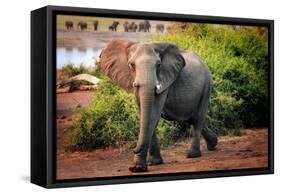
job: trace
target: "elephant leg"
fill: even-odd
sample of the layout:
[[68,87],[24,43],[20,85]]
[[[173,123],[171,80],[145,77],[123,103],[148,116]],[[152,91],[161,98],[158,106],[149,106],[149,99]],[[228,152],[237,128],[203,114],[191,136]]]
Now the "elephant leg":
[[[130,166],[129,169],[132,172],[146,172],[147,170],[147,154],[150,146],[152,142],[152,138],[153,136],[154,130],[150,130],[152,131],[147,131],[147,134],[144,135],[148,137],[147,138],[148,140],[143,141],[143,139],[146,139],[139,134],[139,138],[134,153],[134,165]],[[157,123],[160,118],[160,111],[156,110],[154,110],[152,115],[150,119],[151,120],[151,124],[152,126],[156,126]]]
[[148,165],[158,165],[163,163],[163,160],[160,153],[160,148],[157,141],[156,130],[155,130],[152,137],[151,143],[149,147],[148,156]]
[[208,150],[213,151],[211,150],[215,150],[215,148],[218,142],[217,136],[215,132],[214,132],[206,126],[202,131],[202,134],[207,144],[207,146]]
[[196,121],[198,122],[195,122],[194,127],[194,132],[192,141],[191,150],[188,154],[187,157],[190,158],[200,157],[201,156],[200,145],[200,140],[201,132],[204,126],[204,122],[200,121]]
[[[149,117],[150,122],[149,125],[150,130],[147,130],[145,134],[144,134],[140,132],[138,140],[137,145],[134,152],[134,165],[130,166],[129,169],[132,172],[143,172],[147,171],[147,154],[151,145],[154,149],[153,150],[155,154],[154,155],[158,154],[160,157],[160,152],[159,147],[157,143],[155,145],[156,136],[155,129],[161,116],[161,114],[167,95],[168,90],[159,95],[155,96],[154,102],[152,106],[152,113],[150,119]],[[154,138],[152,137],[155,136]]]

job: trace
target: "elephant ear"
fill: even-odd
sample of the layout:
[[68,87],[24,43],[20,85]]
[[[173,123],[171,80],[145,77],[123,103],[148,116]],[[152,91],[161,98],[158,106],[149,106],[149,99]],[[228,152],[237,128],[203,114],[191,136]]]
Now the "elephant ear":
[[159,94],[166,90],[177,78],[177,77],[182,69],[185,65],[185,61],[180,51],[175,45],[167,43],[156,43],[152,44],[152,46],[158,55],[159,54],[161,60],[161,64],[157,71],[158,80],[159,82],[162,86],[160,90],[156,90],[156,93]]
[[118,85],[122,88],[131,93],[134,91],[132,85],[134,78],[130,69],[128,65],[128,51],[131,46],[135,44],[135,43],[129,41],[119,40],[112,40],[102,51],[100,55],[100,67],[102,71]]

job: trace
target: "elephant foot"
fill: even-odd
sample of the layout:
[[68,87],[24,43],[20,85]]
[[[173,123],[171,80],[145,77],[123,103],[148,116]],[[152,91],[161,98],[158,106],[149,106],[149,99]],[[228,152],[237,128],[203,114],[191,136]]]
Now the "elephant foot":
[[192,158],[201,157],[201,151],[199,150],[200,151],[196,151],[192,150],[194,151],[189,152],[187,156],[187,158]]
[[146,165],[142,165],[136,164],[134,165],[129,167],[129,170],[134,173],[141,172],[147,172],[147,166]]
[[210,151],[212,151],[216,149],[216,146],[218,142],[217,138],[213,138],[213,139],[207,141],[207,149]]
[[161,156],[159,157],[155,157],[151,156],[148,158],[147,165],[150,166],[163,164],[163,160]]
[[204,130],[203,128],[202,134],[207,144],[207,147],[209,151],[211,151],[215,150],[215,148],[218,142],[218,139],[216,133],[215,133],[211,130],[209,128],[205,128]]

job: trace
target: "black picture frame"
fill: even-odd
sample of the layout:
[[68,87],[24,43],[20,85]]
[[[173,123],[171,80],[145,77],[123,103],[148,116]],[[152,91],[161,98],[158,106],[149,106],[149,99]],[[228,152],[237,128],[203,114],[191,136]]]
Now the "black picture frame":
[[[193,15],[131,11],[102,9],[53,6],[47,6],[31,12],[31,182],[38,185],[48,188],[112,184],[159,181],[190,179],[222,177],[249,175],[270,174],[274,173],[274,81],[273,73],[274,67],[274,20],[252,19]],[[268,28],[269,52],[269,73],[268,88],[270,113],[269,111],[270,120],[268,146],[268,168],[211,171],[205,172],[198,172],[137,176],[94,178],[63,180],[56,180],[56,154],[56,135],[55,131],[56,127],[56,98],[55,94],[56,82],[55,84],[56,76],[56,14],[63,14],[87,16],[94,16],[143,19],[148,18],[155,20],[181,21],[202,23],[242,25],[253,26],[264,26]]]

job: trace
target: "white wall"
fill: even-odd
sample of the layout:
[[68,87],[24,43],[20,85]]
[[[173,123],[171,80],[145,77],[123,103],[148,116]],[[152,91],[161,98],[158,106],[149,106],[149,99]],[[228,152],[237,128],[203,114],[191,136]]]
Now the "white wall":
[[[79,1],[69,0],[51,0],[47,1],[39,0],[26,0],[22,1],[6,0],[2,0],[0,8],[1,19],[0,22],[0,68],[0,90],[1,94],[0,101],[0,128],[1,132],[0,141],[1,146],[0,159],[0,193],[8,193],[21,192],[35,193],[39,192],[82,193],[142,193],[146,192],[171,193],[179,192],[184,193],[232,193],[268,193],[280,190],[280,182],[281,178],[280,171],[280,150],[281,144],[279,138],[281,134],[279,128],[281,125],[280,113],[281,97],[279,84],[281,84],[281,76],[277,75],[281,73],[280,64],[280,39],[281,29],[280,24],[281,20],[280,7],[277,0],[256,1],[236,0],[229,1],[223,0],[174,0],[165,2],[162,0],[157,1],[149,0],[134,1],[108,0],[83,0]],[[30,27],[30,11],[49,4],[50,5],[58,5],[133,10],[209,15],[273,19],[275,20],[275,73],[276,77],[275,82],[276,87],[275,94],[275,113],[276,117],[275,134],[276,143],[275,162],[276,166],[275,170],[276,174],[272,175],[209,179],[133,184],[106,186],[74,188],[66,189],[46,190],[29,183],[30,159],[29,147],[30,137]]]

